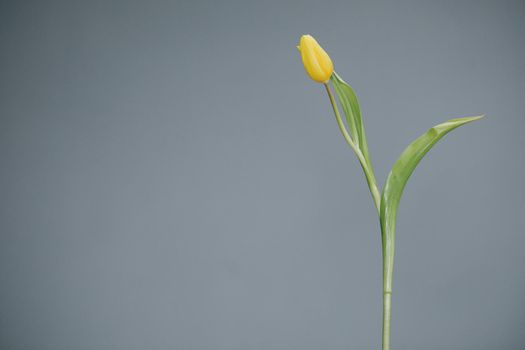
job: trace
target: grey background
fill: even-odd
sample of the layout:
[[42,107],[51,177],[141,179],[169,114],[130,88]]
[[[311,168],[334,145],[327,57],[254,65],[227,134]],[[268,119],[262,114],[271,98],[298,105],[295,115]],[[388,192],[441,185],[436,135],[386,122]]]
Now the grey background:
[[381,297],[381,263],[379,227],[361,170],[340,136],[322,87],[306,78],[295,46],[302,33],[314,34],[334,59],[336,70],[354,86],[361,100],[375,171],[381,183],[405,145],[429,127],[449,118],[487,113],[486,119],[450,133],[421,163],[409,183],[400,207],[393,303],[393,349],[525,349],[525,234],[522,230],[525,205],[524,115],[525,111],[525,5],[523,1],[338,1],[293,2],[201,1],[128,1],[0,2],[0,349],[376,349],[380,348]]

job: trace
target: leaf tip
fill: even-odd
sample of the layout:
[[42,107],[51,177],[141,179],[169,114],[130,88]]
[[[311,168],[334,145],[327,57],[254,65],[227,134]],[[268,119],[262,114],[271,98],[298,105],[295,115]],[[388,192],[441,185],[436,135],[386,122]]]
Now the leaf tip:
[[456,125],[456,127],[481,119],[485,117],[485,114],[481,114],[481,115],[469,117],[465,117],[452,119],[444,123],[437,126],[438,128],[445,125],[451,124]]
[[471,121],[473,121],[481,119],[485,117],[487,115],[483,113],[484,114],[477,115],[479,116],[470,117],[471,119]]
[[459,118],[464,120],[462,124],[466,124],[471,122],[479,120],[485,117],[485,114],[481,114],[481,115],[471,117]]

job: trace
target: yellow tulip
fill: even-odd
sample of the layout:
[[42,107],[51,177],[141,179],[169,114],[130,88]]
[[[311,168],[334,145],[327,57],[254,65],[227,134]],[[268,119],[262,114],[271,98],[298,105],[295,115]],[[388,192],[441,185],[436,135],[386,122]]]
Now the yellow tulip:
[[326,83],[330,78],[334,70],[332,61],[328,55],[311,35],[303,35],[300,40],[300,45],[297,47],[301,53],[302,61],[306,71],[312,80],[321,83]]

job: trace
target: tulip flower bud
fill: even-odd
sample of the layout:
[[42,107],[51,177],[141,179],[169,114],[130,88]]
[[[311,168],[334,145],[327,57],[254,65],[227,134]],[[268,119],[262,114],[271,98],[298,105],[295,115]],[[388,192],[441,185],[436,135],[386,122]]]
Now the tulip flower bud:
[[332,61],[328,55],[311,35],[303,35],[300,40],[300,45],[297,47],[301,53],[302,61],[306,71],[312,80],[321,83],[326,83],[330,78],[334,70]]

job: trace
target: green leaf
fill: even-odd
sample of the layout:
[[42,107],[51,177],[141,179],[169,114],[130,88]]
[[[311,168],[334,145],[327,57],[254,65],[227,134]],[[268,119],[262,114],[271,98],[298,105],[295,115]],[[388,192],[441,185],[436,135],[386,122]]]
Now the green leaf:
[[362,153],[370,169],[372,168],[368,150],[368,148],[364,126],[357,97],[353,89],[334,71],[331,77],[331,80],[337,94],[348,124],[352,138]]
[[409,178],[416,167],[421,160],[432,147],[439,140],[450,131],[460,126],[479,119],[484,116],[479,116],[475,117],[470,117],[453,119],[432,128],[418,138],[407,147],[396,162],[387,178],[382,194],[380,209],[380,217],[382,236],[384,263],[383,271],[384,275],[385,292],[391,292],[391,284],[395,244],[395,231],[397,211],[400,200],[405,186]]

